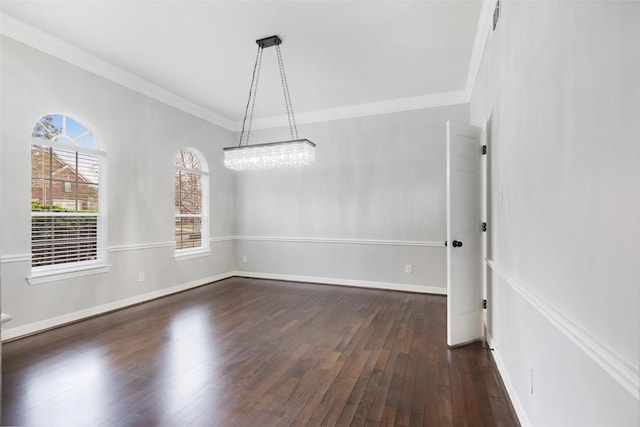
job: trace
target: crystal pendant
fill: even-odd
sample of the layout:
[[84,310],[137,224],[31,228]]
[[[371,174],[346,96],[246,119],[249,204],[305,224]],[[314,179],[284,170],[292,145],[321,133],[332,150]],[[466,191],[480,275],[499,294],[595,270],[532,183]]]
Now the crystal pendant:
[[315,160],[315,144],[307,139],[294,140],[278,142],[224,148],[225,158],[225,166],[230,169],[237,170],[244,170],[299,166],[304,166],[313,164]]

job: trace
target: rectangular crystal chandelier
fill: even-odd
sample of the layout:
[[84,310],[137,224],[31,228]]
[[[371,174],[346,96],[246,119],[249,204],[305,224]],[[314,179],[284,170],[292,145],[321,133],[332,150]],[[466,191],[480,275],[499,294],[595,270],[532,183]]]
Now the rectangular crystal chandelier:
[[230,169],[239,171],[244,170],[312,165],[315,160],[315,144],[307,139],[294,140],[223,148],[225,157],[224,162],[226,167]]
[[[245,170],[312,165],[315,161],[315,144],[307,139],[299,139],[298,134],[280,48],[282,41],[278,36],[271,36],[257,41],[258,51],[255,62],[249,96],[245,111],[239,142],[237,146],[224,148],[224,163],[227,168],[239,171]],[[257,144],[249,144],[253,114],[264,48],[276,46],[277,57],[291,136],[291,140]],[[248,118],[248,126],[245,133],[245,125]]]

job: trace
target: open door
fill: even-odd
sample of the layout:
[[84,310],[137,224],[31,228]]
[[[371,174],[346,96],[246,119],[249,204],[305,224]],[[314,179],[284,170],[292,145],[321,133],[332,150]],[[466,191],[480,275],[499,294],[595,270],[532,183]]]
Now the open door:
[[446,125],[447,149],[447,307],[447,342],[449,346],[455,346],[481,339],[483,335],[481,256],[481,148],[479,143],[480,129],[473,127],[453,124],[448,121]]

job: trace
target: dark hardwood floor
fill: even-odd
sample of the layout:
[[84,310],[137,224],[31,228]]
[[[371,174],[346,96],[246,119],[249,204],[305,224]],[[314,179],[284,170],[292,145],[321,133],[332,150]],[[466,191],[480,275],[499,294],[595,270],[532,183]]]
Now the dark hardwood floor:
[[439,296],[238,278],[233,278],[5,344],[2,355],[2,425],[55,426],[256,426],[445,426],[518,426],[491,355],[479,343],[451,350],[446,345],[446,297]]

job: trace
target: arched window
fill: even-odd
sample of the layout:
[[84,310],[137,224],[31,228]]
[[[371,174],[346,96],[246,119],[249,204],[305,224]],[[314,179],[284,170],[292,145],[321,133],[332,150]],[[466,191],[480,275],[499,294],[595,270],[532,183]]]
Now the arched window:
[[86,127],[70,117],[60,114],[51,114],[41,117],[35,125],[32,132],[31,161],[31,207],[32,227],[31,231],[32,269],[36,271],[44,271],[54,269],[73,269],[104,263],[105,244],[100,196],[101,162],[105,156],[104,152],[99,150],[93,135]]
[[203,158],[195,149],[185,148],[178,152],[175,163],[175,231],[176,255],[205,251],[209,249],[208,226],[208,172]]

